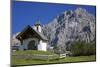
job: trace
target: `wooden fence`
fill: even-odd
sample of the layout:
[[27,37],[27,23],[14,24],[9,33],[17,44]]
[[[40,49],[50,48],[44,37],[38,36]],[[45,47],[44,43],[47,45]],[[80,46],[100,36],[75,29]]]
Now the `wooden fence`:
[[31,60],[31,59],[44,60],[51,60],[58,59],[60,57],[56,55],[40,55],[36,54],[32,55],[28,54],[26,55],[11,55],[14,57],[18,59],[27,59]]

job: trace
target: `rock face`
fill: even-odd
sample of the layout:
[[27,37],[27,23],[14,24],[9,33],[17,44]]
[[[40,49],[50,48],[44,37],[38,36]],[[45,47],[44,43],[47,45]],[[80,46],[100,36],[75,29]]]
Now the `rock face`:
[[16,40],[16,36],[21,32],[17,32],[19,33],[14,34],[11,39],[11,46],[19,46],[20,44],[20,42],[17,38]]
[[58,48],[66,48],[64,49],[68,48],[73,41],[79,40],[88,42],[95,41],[95,27],[96,21],[95,16],[94,16],[88,12],[84,9],[80,8],[78,8],[74,11],[69,10],[71,11],[66,11],[62,13],[58,16],[51,22],[43,26],[43,29],[42,27],[44,35],[47,36],[48,40],[49,38],[49,45],[53,46],[56,45],[61,47]]

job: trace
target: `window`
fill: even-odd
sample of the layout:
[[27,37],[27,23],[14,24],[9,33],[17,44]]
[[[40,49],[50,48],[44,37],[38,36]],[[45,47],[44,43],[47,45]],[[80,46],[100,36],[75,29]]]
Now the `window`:
[[37,32],[38,30],[38,25],[37,27]]

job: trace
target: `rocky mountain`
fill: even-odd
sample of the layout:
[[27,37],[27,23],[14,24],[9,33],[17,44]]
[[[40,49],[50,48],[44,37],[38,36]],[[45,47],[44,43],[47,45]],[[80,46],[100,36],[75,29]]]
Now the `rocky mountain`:
[[17,38],[16,40],[16,36],[21,32],[17,32],[19,33],[14,34],[11,39],[11,46],[15,46],[20,44],[20,42]]
[[69,47],[71,43],[78,40],[88,42],[95,41],[95,28],[96,20],[95,16],[89,13],[89,12],[82,8],[77,8],[77,9],[73,11],[71,10],[62,12],[60,15],[56,16],[56,18],[54,20],[43,26],[43,32],[46,37],[47,35],[47,37],[49,40],[49,45],[53,46],[56,45],[61,47],[59,48],[65,48],[65,49]]

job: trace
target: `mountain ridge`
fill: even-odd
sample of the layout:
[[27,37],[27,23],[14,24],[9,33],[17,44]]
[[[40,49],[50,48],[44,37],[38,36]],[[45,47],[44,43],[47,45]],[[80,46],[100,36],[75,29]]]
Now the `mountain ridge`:
[[79,40],[87,42],[91,42],[91,41],[95,40],[95,25],[96,21],[95,16],[86,11],[85,9],[81,8],[77,8],[77,9],[73,11],[71,10],[62,12],[62,13],[55,18],[54,19],[54,20],[43,26],[42,30],[43,29],[44,36],[45,34],[49,40],[49,45],[53,46],[54,45],[59,45],[64,48],[68,46],[69,44],[70,46],[72,42]]

